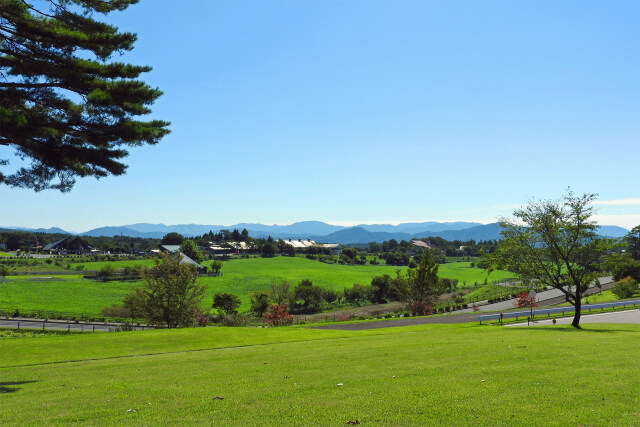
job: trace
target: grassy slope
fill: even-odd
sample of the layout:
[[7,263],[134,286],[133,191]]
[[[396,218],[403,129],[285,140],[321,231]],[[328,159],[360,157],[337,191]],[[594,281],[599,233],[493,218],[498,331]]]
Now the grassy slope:
[[[243,301],[242,310],[248,309],[249,294],[258,291],[267,291],[273,281],[286,280],[294,286],[303,279],[311,279],[314,284],[340,291],[354,283],[369,284],[373,276],[385,274],[394,275],[398,267],[388,266],[353,266],[334,264],[326,264],[301,258],[278,257],[270,259],[261,258],[241,259],[225,262],[222,270],[224,274],[220,277],[203,277],[198,280],[209,287],[203,306],[209,307],[215,293],[228,292],[241,296]],[[7,283],[0,284],[0,308],[36,309],[99,314],[102,307],[122,302],[123,297],[137,284],[130,282],[112,282],[104,283],[62,276],[64,280],[56,282],[32,282],[16,276],[10,276]],[[469,263],[451,263],[440,266],[440,277],[458,278],[461,286],[464,280],[470,285],[475,281],[482,282],[487,275],[482,269],[468,268]],[[494,272],[489,277],[493,281],[510,275],[505,272]],[[124,263],[134,265],[141,261],[119,261],[112,263],[120,268]],[[99,266],[86,263],[87,269]]]
[[[351,332],[292,329],[216,328],[57,337],[3,339],[0,355],[0,390],[4,390],[0,420],[1,425],[48,424],[201,424],[342,425],[357,418],[362,424],[409,425],[640,425],[640,383],[637,379],[637,343],[640,338],[640,327],[628,325],[589,325],[584,331],[567,328],[502,328],[471,325],[401,327],[387,330]],[[108,358],[147,353],[159,354],[136,357]]]

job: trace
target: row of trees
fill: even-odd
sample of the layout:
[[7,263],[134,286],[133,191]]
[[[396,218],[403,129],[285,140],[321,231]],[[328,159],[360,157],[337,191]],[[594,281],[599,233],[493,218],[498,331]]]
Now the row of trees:
[[[115,236],[111,237],[105,236],[96,237],[92,236],[82,236],[83,239],[91,246],[105,252],[116,253],[128,253],[147,252],[158,247],[159,239],[142,238],[126,236]],[[68,236],[67,234],[20,231],[6,231],[0,231],[0,243],[5,243],[8,250],[13,251],[20,249],[26,252],[34,252],[38,247],[42,247]]]

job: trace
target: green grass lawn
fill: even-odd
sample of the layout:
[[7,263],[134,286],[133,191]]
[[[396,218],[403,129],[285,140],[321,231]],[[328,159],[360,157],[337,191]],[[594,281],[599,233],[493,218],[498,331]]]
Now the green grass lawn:
[[130,282],[101,282],[77,278],[64,277],[59,281],[31,281],[24,278],[15,278],[13,276],[0,284],[0,308],[4,309],[37,310],[43,310],[98,315],[103,307],[122,302],[126,294],[130,293],[134,284]]
[[469,325],[418,326],[353,332],[303,329],[209,328],[41,337],[1,338],[0,367],[0,425],[49,424],[113,425],[198,424],[244,425],[342,425],[356,420],[364,425],[640,425],[640,382],[637,378],[637,344],[640,340],[640,325],[586,325],[582,331],[566,327],[506,328]]
[[[209,287],[203,303],[203,309],[210,308],[214,293],[227,292],[241,296],[243,303],[240,310],[247,310],[249,306],[249,295],[253,292],[269,290],[271,283],[282,280],[290,282],[293,287],[304,279],[310,279],[316,285],[341,291],[355,283],[369,285],[375,275],[389,274],[393,277],[399,267],[389,266],[355,266],[335,264],[327,264],[298,257],[278,257],[274,258],[259,258],[237,259],[225,262],[222,269],[223,277],[202,277],[198,280]],[[99,282],[81,279],[77,276],[71,276],[56,276],[65,280],[53,282],[36,282],[27,280],[27,276],[9,276],[7,282],[0,284],[0,308],[61,311],[98,315],[103,307],[121,303],[125,295],[140,282]],[[477,281],[482,282],[487,276],[483,269],[469,267],[469,263],[461,262],[440,265],[439,272],[440,277],[458,278],[461,287],[464,280],[470,283]],[[136,260],[126,261],[84,263],[86,269],[99,269],[102,265],[111,264],[119,268],[141,264],[145,261]],[[489,276],[490,280],[509,277],[509,272],[496,271]],[[153,264],[153,260],[146,260],[147,265]]]

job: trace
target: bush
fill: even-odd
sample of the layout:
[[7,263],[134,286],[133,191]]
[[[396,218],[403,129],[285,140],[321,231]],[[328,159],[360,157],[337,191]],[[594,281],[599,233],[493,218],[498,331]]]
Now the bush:
[[115,304],[109,307],[105,307],[101,309],[101,314],[106,317],[117,318],[129,318],[133,317],[130,309],[121,305]]
[[115,270],[114,266],[110,265],[104,265],[99,271],[98,273],[98,277],[102,278],[102,280],[106,282],[107,280],[115,274]]
[[621,280],[615,284],[611,292],[619,299],[631,298],[638,289],[638,283],[630,277],[628,277]]
[[224,315],[219,320],[220,325],[230,327],[237,327],[246,326],[250,323],[246,316],[236,313],[232,314]]
[[265,320],[273,327],[286,326],[293,324],[293,316],[288,313],[288,308],[286,304],[275,304],[270,306],[265,316]]
[[344,291],[345,300],[351,304],[355,306],[365,305],[370,300],[371,296],[371,287],[367,286],[363,286],[359,284],[355,284],[350,288],[345,288]]

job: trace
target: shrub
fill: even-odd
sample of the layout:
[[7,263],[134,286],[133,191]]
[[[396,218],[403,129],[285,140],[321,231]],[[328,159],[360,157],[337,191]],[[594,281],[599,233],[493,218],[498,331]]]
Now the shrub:
[[519,294],[518,294],[517,298],[513,303],[514,307],[519,308],[523,308],[536,307],[537,305],[535,301],[535,297],[531,298],[530,296],[529,298],[529,292],[525,291],[524,291]]
[[247,326],[249,323],[248,319],[246,316],[236,313],[228,314],[221,317],[219,322],[221,326],[234,327]]
[[275,304],[269,306],[267,313],[265,315],[265,319],[270,325],[274,327],[291,325],[293,322],[293,316],[288,313],[288,308],[286,304]]
[[340,295],[339,292],[336,291],[332,289],[323,289],[322,294],[323,299],[328,303],[331,304],[339,299]]
[[367,303],[371,297],[371,287],[367,286],[363,286],[359,284],[355,284],[350,288],[345,288],[344,291],[345,300],[355,306],[363,305]]
[[630,277],[626,277],[615,284],[611,292],[619,299],[631,298],[638,289],[638,283]]
[[196,325],[200,327],[204,327],[208,325],[209,319],[209,317],[205,314],[201,313],[200,311],[196,311],[195,314],[196,321]]
[[107,280],[115,274],[115,270],[114,266],[110,265],[106,264],[108,265],[105,265],[100,269],[98,273],[98,277],[102,278],[102,280],[106,282]]
[[105,307],[101,309],[101,314],[106,317],[117,318],[128,318],[133,317],[130,309],[121,305],[115,304],[109,307]]

